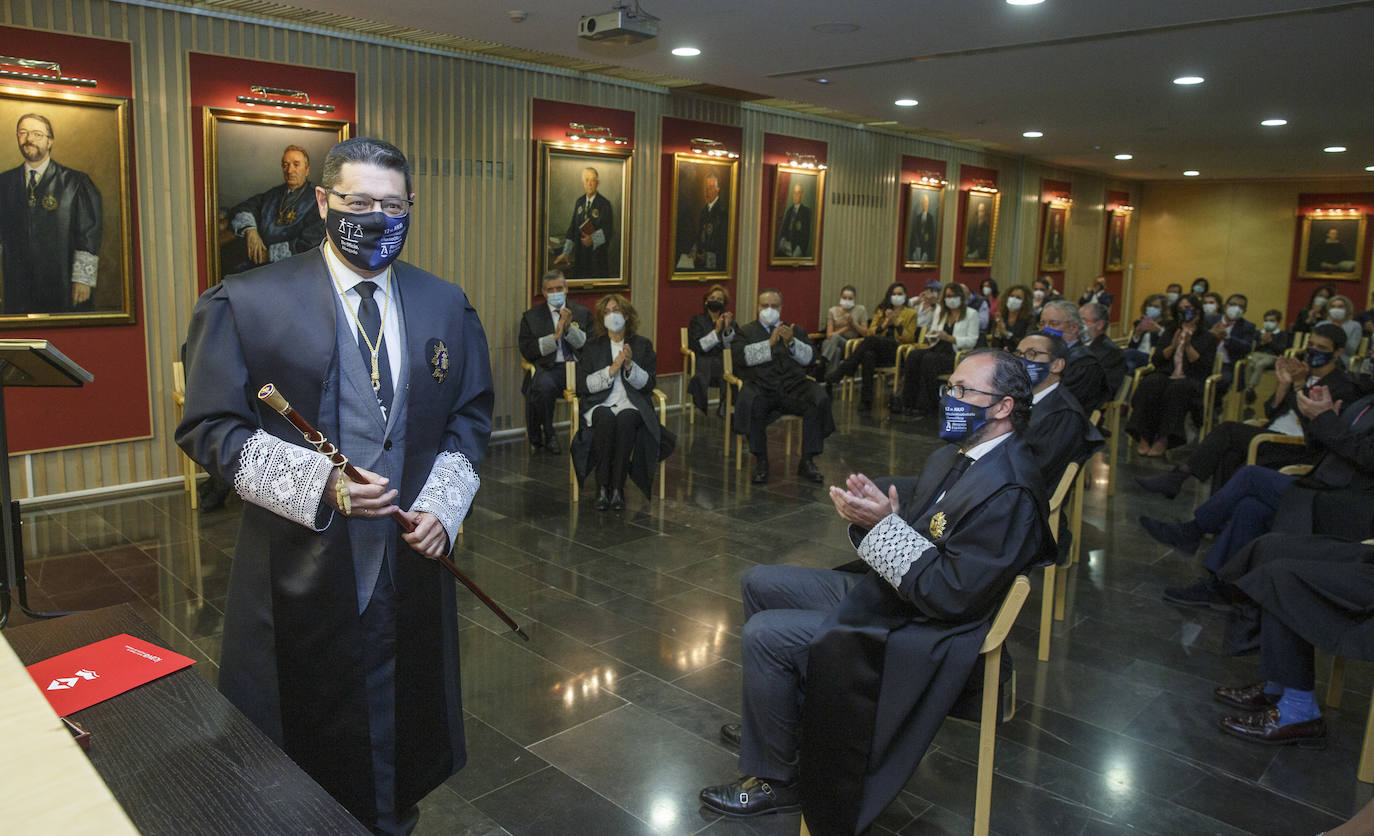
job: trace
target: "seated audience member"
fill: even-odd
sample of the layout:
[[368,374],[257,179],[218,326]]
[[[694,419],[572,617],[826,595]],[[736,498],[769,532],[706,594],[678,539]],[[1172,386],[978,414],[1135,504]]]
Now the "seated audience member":
[[1060,299],[1046,304],[1040,315],[1040,326],[1043,331],[1061,336],[1069,349],[1067,364],[1062,377],[1063,384],[1071,391],[1084,409],[1088,411],[1096,409],[1115,396],[1115,390],[1108,385],[1106,372],[1098,358],[1080,339],[1084,323],[1077,306],[1066,300]]
[[989,328],[988,344],[993,347],[1010,350],[1019,344],[1021,338],[1034,329],[1034,315],[1028,302],[1031,296],[1031,290],[1023,285],[1015,285],[1008,288],[998,307],[998,311]]
[[565,278],[561,271],[553,270],[543,274],[541,283],[545,301],[524,313],[521,319],[518,338],[518,347],[523,357],[536,367],[534,374],[524,379],[522,389],[526,399],[526,423],[528,439],[535,449],[544,448],[555,455],[561,452],[553,422],[554,408],[566,385],[565,363],[575,362],[592,326],[591,314],[585,306],[567,299]]
[[1216,408],[1221,408],[1221,397],[1229,391],[1233,380],[1235,364],[1249,355],[1253,349],[1259,332],[1252,322],[1244,318],[1248,300],[1243,294],[1232,294],[1226,301],[1223,311],[1214,322],[1209,323],[1209,327],[1223,357],[1220,384],[1217,390]]
[[[817,833],[862,833],[906,783],[944,719],[973,677],[982,677],[977,657],[991,620],[1017,574],[1054,556],[1054,543],[1046,527],[1047,493],[1024,437],[1030,410],[1030,383],[1022,364],[1005,352],[985,349],[970,353],[954,371],[945,396],[941,437],[952,443],[931,454],[918,478],[896,479],[885,495],[867,476],[855,475],[829,492],[861,559],[839,571],[779,565],[754,566],[741,580],[746,623],[742,631],[743,691],[742,723],[722,727],[722,738],[740,748],[741,779],[701,790],[702,804],[729,816],[749,816],[799,809]],[[888,663],[892,677],[878,684]]]
[[1369,538],[1374,512],[1374,395],[1367,395],[1338,411],[1325,387],[1314,387],[1307,395],[1297,395],[1299,409],[1308,419],[1309,441],[1321,452],[1310,474],[1299,478],[1259,466],[1244,466],[1186,522],[1168,522],[1142,516],[1139,523],[1151,537],[1186,554],[1194,553],[1206,532],[1218,535],[1204,562],[1205,575],[1190,586],[1166,588],[1163,599],[1181,605],[1226,608],[1231,604],[1215,575],[1238,551],[1253,539],[1273,529],[1290,534],[1320,534],[1350,540]]
[[[1224,484],[1247,459],[1250,440],[1263,433],[1278,433],[1305,438],[1307,420],[1298,409],[1297,396],[1318,385],[1327,388],[1333,401],[1350,403],[1359,397],[1360,391],[1354,380],[1343,370],[1339,361],[1344,340],[1343,332],[1329,323],[1322,323],[1311,335],[1303,358],[1279,358],[1277,366],[1277,385],[1274,395],[1265,405],[1268,425],[1256,425],[1233,421],[1223,422],[1200,441],[1188,460],[1167,473],[1149,477],[1136,477],[1136,481],[1146,489],[1174,499],[1189,476],[1202,481],[1213,478],[1215,486]],[[1260,449],[1262,460],[1257,463],[1275,469],[1307,460],[1315,452],[1288,445],[1271,445]]]
[[1069,462],[1085,462],[1102,442],[1102,437],[1071,393],[1061,384],[1060,377],[1066,364],[1069,350],[1061,337],[1045,332],[1037,332],[1024,337],[1014,354],[1024,364],[1033,387],[1032,411],[1025,439],[1041,472],[1047,491],[1054,492]]
[[805,375],[812,360],[813,350],[806,332],[781,320],[782,298],[780,291],[769,288],[760,292],[758,299],[758,319],[741,327],[734,345],[733,368],[745,382],[735,409],[734,430],[746,436],[755,462],[752,480],[755,484],[766,483],[769,477],[769,463],[767,449],[767,425],[785,413],[802,417],[801,456],[796,475],[818,484],[824,480],[813,459],[823,451],[823,442],[835,429],[829,396],[823,387]]
[[639,319],[633,305],[617,293],[603,297],[596,305],[595,336],[587,342],[579,358],[577,370],[578,395],[581,402],[581,426],[570,447],[578,480],[583,481],[590,470],[595,472],[598,491],[595,503],[596,510],[624,510],[624,488],[628,475],[648,497],[651,492],[655,465],[672,453],[676,439],[660,422],[651,400],[656,378],[656,356],[651,340],[636,333]]
[[1163,295],[1166,301],[1165,311],[1170,310],[1182,295],[1182,285],[1178,283],[1171,283],[1166,287],[1166,291]]
[[1313,290],[1307,306],[1299,312],[1291,331],[1295,333],[1308,333],[1317,324],[1326,320],[1326,307],[1331,297],[1337,294],[1335,285],[1327,283],[1319,286]]
[[1155,369],[1142,378],[1132,398],[1131,416],[1127,432],[1138,440],[1137,452],[1144,456],[1161,456],[1170,448],[1186,442],[1185,420],[1192,412],[1201,424],[1201,408],[1205,378],[1211,373],[1216,347],[1215,338],[1201,324],[1197,296],[1184,296],[1175,305],[1178,320],[1159,342],[1153,358]]
[[940,306],[940,297],[943,286],[939,281],[931,279],[927,281],[922,292],[918,296],[908,298],[906,304],[917,312],[917,325],[921,328],[928,328]]
[[966,306],[975,313],[978,321],[978,327],[980,335],[985,334],[991,319],[991,307],[986,299],[977,293],[971,291]]
[[1097,358],[1105,373],[1107,387],[1111,394],[1110,398],[1115,400],[1127,373],[1127,362],[1125,352],[1105,333],[1109,323],[1109,310],[1106,305],[1098,303],[1083,304],[1078,310],[1083,323],[1080,339],[1083,345]]
[[1191,288],[1191,293],[1201,301],[1201,297],[1210,291],[1210,286],[1208,280],[1203,277],[1198,277],[1193,282]]
[[983,280],[980,289],[980,294],[988,303],[988,322],[983,324],[982,328],[986,331],[990,328],[992,322],[1000,310],[1000,300],[1001,294],[997,281],[991,277]]
[[1128,373],[1133,373],[1136,369],[1150,364],[1155,348],[1167,329],[1170,321],[1166,313],[1172,309],[1173,302],[1167,302],[1165,294],[1152,294],[1145,299],[1140,308],[1141,316],[1132,324],[1132,332],[1125,353]]
[[1259,682],[1235,687],[1218,687],[1213,692],[1216,700],[1247,714],[1221,717],[1219,727],[1227,734],[1265,744],[1288,744],[1323,739],[1327,733],[1315,695],[1314,648],[1344,658],[1374,660],[1374,637],[1369,628],[1374,606],[1374,546],[1321,537],[1275,534],[1258,537],[1223,567],[1219,575],[1238,592],[1237,613],[1228,632],[1229,651],[1245,651],[1257,645],[1260,653]]
[[1106,280],[1104,275],[1098,275],[1077,301],[1080,307],[1094,303],[1104,305],[1109,311],[1115,295],[1106,290]]
[[1219,293],[1209,291],[1201,294],[1200,299],[1204,325],[1209,328],[1216,324],[1221,319],[1222,298]]
[[1274,369],[1278,358],[1286,352],[1290,343],[1290,336],[1287,331],[1282,330],[1282,313],[1276,309],[1270,309],[1264,313],[1260,329],[1257,333],[1254,348],[1247,360],[1245,388],[1245,400],[1248,405],[1256,400],[1256,390],[1262,379],[1264,372]]
[[1344,330],[1346,335],[1346,355],[1355,355],[1364,336],[1364,330],[1360,323],[1355,320],[1354,306],[1350,299],[1343,295],[1338,294],[1331,297],[1328,303],[1326,313],[1328,321]]
[[1047,276],[1042,276],[1033,280],[1032,286],[1033,312],[1038,320],[1045,305],[1063,298],[1054,291],[1051,278]]
[[707,411],[710,387],[715,386],[719,389],[717,416],[723,416],[726,399],[726,383],[723,378],[724,370],[723,353],[729,350],[736,333],[733,313],[729,311],[729,294],[723,286],[714,283],[707,291],[703,300],[703,312],[692,317],[688,326],[688,346],[695,356],[695,374],[687,387],[695,406],[703,412]]
[[904,415],[912,417],[928,414],[936,408],[939,397],[940,376],[953,371],[957,352],[970,350],[976,346],[978,338],[978,322],[976,314],[967,307],[968,289],[960,283],[954,282],[945,286],[941,295],[941,305],[925,335],[925,342],[907,354],[902,371],[902,403]]
[[844,377],[861,371],[860,411],[870,411],[873,402],[875,370],[878,366],[888,366],[895,362],[898,345],[914,343],[919,335],[918,312],[906,305],[907,297],[905,284],[899,282],[889,285],[884,297],[876,307],[874,315],[869,325],[869,335],[860,342],[851,354],[827,373],[826,382],[832,385]]
[[845,344],[851,339],[866,337],[868,333],[868,315],[865,306],[856,303],[856,289],[851,285],[846,285],[841,291],[838,304],[830,308],[827,314],[826,337],[820,349],[827,369],[835,368],[844,358]]

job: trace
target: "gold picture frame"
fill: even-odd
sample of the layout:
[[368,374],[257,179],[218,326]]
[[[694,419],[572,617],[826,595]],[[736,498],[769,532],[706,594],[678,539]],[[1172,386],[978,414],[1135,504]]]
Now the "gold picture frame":
[[[826,171],[822,169],[782,164],[777,164],[776,168],[770,215],[769,266],[818,266],[825,194],[824,189]],[[793,206],[799,196],[801,202]]]
[[[217,285],[224,276],[262,265],[248,254],[244,238],[233,232],[234,209],[242,203],[282,185],[281,160],[286,146],[305,147],[309,165],[308,183],[318,185],[327,152],[335,144],[351,137],[349,122],[277,113],[264,113],[205,107],[203,113],[205,200],[205,243],[207,287]],[[296,254],[307,245],[318,246],[318,242],[292,241],[269,256],[271,260]],[[319,225],[319,236],[323,235],[323,224]]]
[[[941,243],[944,187],[924,183],[912,182],[907,184],[906,216],[903,225],[902,247],[902,266],[906,268],[927,269],[938,269]],[[922,200],[926,201],[925,222],[921,221],[923,213],[918,209]]]
[[[672,267],[669,280],[701,282],[711,281],[724,282],[735,278],[737,253],[736,228],[739,160],[683,152],[674,155],[671,198],[670,233]],[[717,181],[716,198],[712,202],[708,197],[708,181],[711,177]],[[720,220],[721,212],[726,213],[725,221]],[[721,237],[722,222],[726,233]]]
[[1067,250],[1066,244],[1067,240],[1070,204],[1062,201],[1051,201],[1045,204],[1043,217],[1039,272],[1059,272],[1064,270]]
[[[1303,279],[1349,281],[1363,280],[1366,267],[1363,259],[1367,216],[1359,211],[1318,211],[1304,213],[1302,220],[1300,247],[1298,254],[1298,277]],[[1349,245],[1353,239],[1353,251]]]
[[1107,222],[1108,227],[1106,244],[1104,252],[1104,272],[1118,272],[1124,270],[1124,253],[1131,212],[1126,210],[1115,209],[1108,215]]
[[[961,263],[963,268],[990,268],[995,251],[1000,193],[969,189],[967,193],[962,239],[960,243]],[[983,214],[980,218],[980,207]]]
[[[631,246],[630,221],[633,149],[624,146],[605,148],[542,140],[537,143],[538,166],[537,201],[532,254],[532,295],[541,294],[541,276],[550,269],[563,269],[570,291],[629,289],[630,283]],[[588,224],[606,240],[585,246],[569,234],[582,224]],[[591,209],[586,208],[584,170],[594,169],[599,180]]]
[[[16,137],[22,117],[32,115],[30,128],[45,134],[38,144],[17,142],[0,162],[0,324],[4,328],[129,324],[136,322],[132,177],[130,110],[128,98],[0,84],[0,123],[15,126]],[[42,173],[31,196],[23,172],[27,154],[43,153]],[[64,253],[36,245],[55,241],[65,236]]]

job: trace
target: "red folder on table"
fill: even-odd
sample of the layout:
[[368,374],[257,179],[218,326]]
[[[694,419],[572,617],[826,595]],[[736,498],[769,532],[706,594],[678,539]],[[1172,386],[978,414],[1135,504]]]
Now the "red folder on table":
[[27,670],[59,716],[67,716],[158,678],[190,666],[194,660],[125,634],[121,634],[28,666]]

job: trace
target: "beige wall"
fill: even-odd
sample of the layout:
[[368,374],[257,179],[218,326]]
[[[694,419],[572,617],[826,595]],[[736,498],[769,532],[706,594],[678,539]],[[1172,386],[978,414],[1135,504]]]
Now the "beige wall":
[[1250,317],[1255,320],[1269,307],[1284,311],[1288,322],[1297,314],[1286,310],[1292,263],[1299,193],[1336,193],[1374,190],[1374,180],[1352,178],[1337,180],[1306,180],[1245,182],[1152,182],[1145,184],[1137,216],[1139,233],[1134,295],[1129,304],[1134,312],[1146,294],[1162,291],[1171,281],[1187,286],[1197,276],[1207,277],[1212,288],[1223,294],[1239,292],[1248,296]]

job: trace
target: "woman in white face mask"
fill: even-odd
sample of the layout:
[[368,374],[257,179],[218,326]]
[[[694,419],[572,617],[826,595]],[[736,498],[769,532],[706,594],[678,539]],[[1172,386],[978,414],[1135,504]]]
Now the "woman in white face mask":
[[869,334],[843,360],[826,373],[826,386],[832,386],[843,378],[861,371],[861,392],[859,412],[871,411],[874,392],[874,371],[877,367],[891,365],[895,360],[898,345],[914,343],[918,335],[917,311],[907,305],[908,294],[905,284],[897,282],[888,286],[883,298],[878,304],[869,325]]
[[1298,313],[1296,320],[1291,330],[1295,333],[1307,333],[1317,324],[1327,320],[1326,309],[1331,297],[1336,295],[1337,291],[1335,285],[1327,283],[1319,286],[1313,290],[1308,305]]
[[902,393],[903,415],[907,417],[919,417],[933,412],[938,404],[939,375],[950,373],[954,369],[956,352],[972,349],[976,344],[979,330],[977,313],[969,307],[970,291],[963,285],[955,281],[942,289],[940,307],[921,347],[908,353],[902,369]]
[[827,369],[833,368],[843,360],[845,345],[848,340],[868,336],[868,315],[865,306],[856,302],[856,289],[851,285],[846,285],[841,291],[838,304],[830,308],[827,314],[826,338],[822,344],[821,352],[825,360]]
[[1016,348],[1024,336],[1030,331],[1034,318],[1030,302],[1032,291],[1028,286],[1018,284],[1010,287],[1005,291],[997,312],[989,328],[989,346],[1010,350]]
[[651,402],[656,376],[656,357],[652,342],[637,333],[638,318],[634,307],[620,294],[610,294],[597,302],[594,317],[595,336],[585,344],[577,362],[577,386],[581,411],[578,431],[570,450],[579,483],[585,479],[588,472],[595,471],[598,490],[595,505],[598,511],[625,509],[624,487],[629,477],[649,496],[656,464],[671,454],[676,439],[659,421]]
[[1338,294],[1332,296],[1327,303],[1327,318],[1331,323],[1339,326],[1346,332],[1347,340],[1346,345],[1353,348],[1348,349],[1349,354],[1355,354],[1355,348],[1364,337],[1362,325],[1355,320],[1355,314],[1354,305],[1348,297]]

